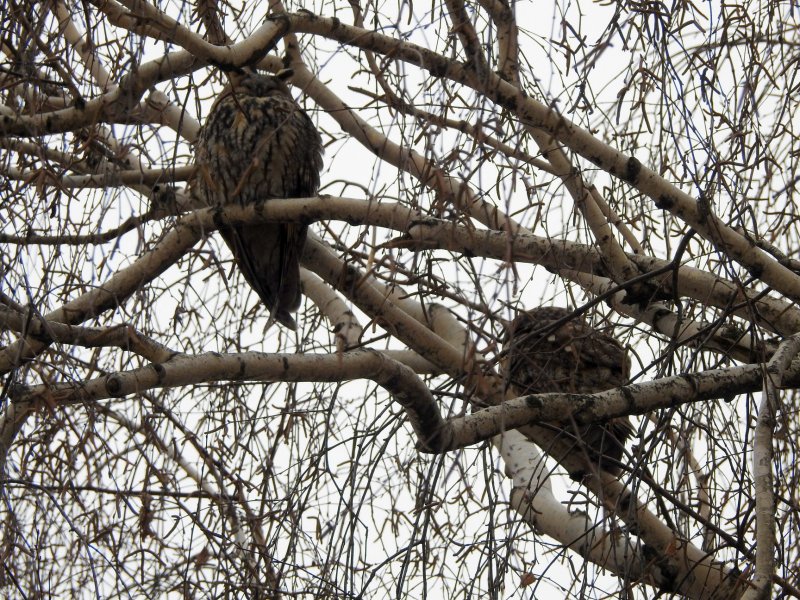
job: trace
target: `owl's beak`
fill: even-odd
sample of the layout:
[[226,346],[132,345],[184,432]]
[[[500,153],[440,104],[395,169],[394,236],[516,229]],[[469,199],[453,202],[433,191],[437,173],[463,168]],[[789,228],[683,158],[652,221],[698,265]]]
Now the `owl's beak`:
[[294,70],[291,68],[285,68],[278,71],[274,76],[283,81],[288,81],[294,74]]

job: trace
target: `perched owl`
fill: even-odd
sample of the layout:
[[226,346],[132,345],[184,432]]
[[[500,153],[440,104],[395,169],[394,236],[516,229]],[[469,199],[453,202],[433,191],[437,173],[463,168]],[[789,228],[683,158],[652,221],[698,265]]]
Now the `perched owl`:
[[[556,307],[540,307],[519,314],[510,324],[504,341],[505,359],[502,364],[508,382],[519,395],[539,393],[594,393],[624,385],[629,378],[630,362],[622,345],[608,335],[589,326],[580,317],[572,318],[556,325],[559,320],[570,317],[572,311]],[[613,463],[621,459],[626,441],[634,431],[628,417],[610,419],[607,423],[593,423],[569,432],[582,442],[590,459],[612,473],[619,473],[619,468]],[[600,456],[610,457],[614,461],[602,461]]]
[[[200,132],[196,147],[196,172],[192,186],[194,194],[211,207],[237,203],[244,205],[280,198],[316,196],[318,190],[322,165],[322,140],[308,115],[294,101],[284,80],[293,74],[288,68],[274,76],[246,74],[226,89],[215,102]],[[299,258],[306,240],[307,226],[297,223],[263,223],[220,227],[220,232],[233,254],[235,261],[245,278],[278,322],[291,329],[297,328],[291,314],[300,306]]]

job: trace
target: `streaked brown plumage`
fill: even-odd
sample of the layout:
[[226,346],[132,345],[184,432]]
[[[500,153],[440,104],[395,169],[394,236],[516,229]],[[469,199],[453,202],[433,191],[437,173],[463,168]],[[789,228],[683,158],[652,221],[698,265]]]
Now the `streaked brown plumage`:
[[[197,172],[192,185],[194,193],[211,207],[233,203],[245,205],[277,198],[307,197],[317,195],[322,165],[322,145],[320,136],[309,117],[293,99],[283,80],[292,75],[289,69],[274,76],[246,74],[216,100],[201,130],[196,147]],[[278,322],[292,329],[297,327],[291,315],[300,306],[299,258],[306,240],[307,226],[296,223],[262,223],[220,227],[220,232],[233,253],[235,261],[245,278]]]
[[[505,375],[518,395],[555,392],[572,393],[594,393],[624,385],[629,378],[630,362],[622,345],[610,336],[591,327],[578,316],[556,325],[559,320],[570,317],[572,311],[557,307],[540,307],[519,314],[510,324],[504,342],[506,357],[503,363]],[[634,431],[627,416],[579,427],[577,432],[569,432],[582,441],[591,460],[612,473],[619,473],[619,468],[613,464],[622,458],[626,441]],[[601,460],[601,456],[608,457],[614,461]]]

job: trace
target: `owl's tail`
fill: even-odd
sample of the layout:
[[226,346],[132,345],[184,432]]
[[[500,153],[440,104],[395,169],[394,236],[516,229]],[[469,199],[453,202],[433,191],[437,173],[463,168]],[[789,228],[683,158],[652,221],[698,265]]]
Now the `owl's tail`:
[[628,417],[611,418],[606,423],[593,423],[579,428],[578,435],[582,442],[591,462],[605,469],[613,474],[621,474],[619,463],[624,456],[626,442],[634,433],[633,427]]
[[269,310],[272,317],[287,328],[296,330],[296,323],[290,313],[297,311],[301,302],[299,260],[306,239],[307,227],[297,224],[267,223],[255,225],[242,225],[220,228],[220,232],[233,253],[236,263],[247,281]]

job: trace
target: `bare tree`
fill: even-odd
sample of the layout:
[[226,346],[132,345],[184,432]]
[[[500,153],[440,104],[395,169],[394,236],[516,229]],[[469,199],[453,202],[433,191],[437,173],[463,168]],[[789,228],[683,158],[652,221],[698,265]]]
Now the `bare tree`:
[[[800,247],[797,206],[799,40],[796,3],[553,3],[510,3],[505,0],[386,5],[369,2],[270,3],[8,0],[2,5],[0,298],[2,595],[10,597],[499,597],[642,598],[657,595],[698,599],[800,597],[798,434]],[[319,197],[207,207],[193,193],[194,144],[214,99],[243,71],[275,72],[292,68],[292,94],[320,131],[326,152]],[[561,324],[586,322],[623,343],[632,367],[625,385],[589,395],[577,387],[519,397],[502,369],[508,325],[520,312],[543,305],[569,308]],[[240,273],[216,229],[275,222],[309,225],[300,272],[304,298],[293,332],[276,323]],[[635,428],[618,461],[594,461],[578,438],[589,424],[627,417]]]

